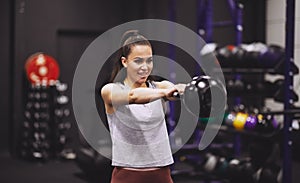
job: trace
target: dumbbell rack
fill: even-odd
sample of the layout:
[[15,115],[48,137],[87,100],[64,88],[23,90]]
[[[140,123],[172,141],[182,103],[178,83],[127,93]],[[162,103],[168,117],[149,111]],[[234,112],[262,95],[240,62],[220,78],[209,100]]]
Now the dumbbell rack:
[[72,158],[71,155],[74,156],[71,149],[68,149],[68,142],[72,139],[67,135],[67,131],[71,128],[71,123],[67,121],[71,111],[65,106],[68,102],[68,97],[64,94],[67,88],[67,84],[57,81],[53,84],[48,85],[46,84],[29,84],[27,81],[25,87],[29,89],[24,94],[25,103],[24,116],[24,120],[21,125],[20,132],[18,138],[18,147],[20,153],[20,157],[24,159],[45,161],[54,158]]

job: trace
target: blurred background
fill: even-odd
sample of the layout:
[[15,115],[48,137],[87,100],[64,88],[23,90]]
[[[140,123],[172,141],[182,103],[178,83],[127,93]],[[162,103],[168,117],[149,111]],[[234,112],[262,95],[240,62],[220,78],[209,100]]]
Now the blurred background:
[[[193,146],[198,143],[207,121],[206,116],[200,116],[198,125],[187,146],[174,155],[175,163],[171,171],[175,182],[253,182],[274,183],[278,182],[295,183],[299,180],[300,167],[299,160],[300,141],[299,130],[300,103],[298,97],[300,92],[299,67],[300,39],[299,41],[300,4],[290,0],[167,0],[163,1],[153,0],[109,0],[54,0],[50,1],[40,0],[0,0],[0,55],[1,59],[0,76],[1,83],[0,114],[0,155],[1,165],[0,182],[26,182],[55,182],[60,183],[109,182],[111,169],[109,161],[90,148],[78,130],[72,109],[71,91],[74,72],[81,55],[90,43],[104,32],[123,23],[130,21],[144,19],[160,19],[174,21],[191,29],[209,43],[211,52],[217,56],[224,74],[228,98],[224,120],[220,130],[212,145],[202,152]],[[183,51],[158,42],[156,52],[162,55],[171,56],[189,70],[194,67],[182,61],[190,59]],[[173,121],[178,118],[171,113],[167,116],[170,131],[174,126]],[[107,78],[110,72],[101,71],[99,78]],[[210,101],[206,101],[201,104],[205,108],[210,105]],[[103,113],[103,106],[100,101],[99,108]],[[175,143],[180,143],[180,139],[173,139]],[[36,69],[36,62],[41,65]],[[41,80],[47,76],[46,81]]]

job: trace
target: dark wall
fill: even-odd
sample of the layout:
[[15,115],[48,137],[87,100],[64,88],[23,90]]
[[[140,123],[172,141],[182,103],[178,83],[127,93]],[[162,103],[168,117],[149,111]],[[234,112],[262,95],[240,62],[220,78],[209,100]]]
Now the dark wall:
[[[265,42],[265,6],[266,2],[263,0],[241,0],[243,7],[243,20],[242,18],[243,26],[243,32],[242,41],[243,43],[260,42]],[[235,44],[235,33],[234,26],[230,25],[229,26],[217,27],[214,30],[213,41],[217,43],[224,44]],[[229,8],[226,0],[219,1],[215,0],[213,2],[213,8],[214,14],[213,18],[215,22],[220,21],[232,20],[231,18]]]
[[12,104],[10,100],[12,96],[11,93],[11,79],[13,76],[11,72],[11,44],[10,39],[12,32],[11,21],[12,23],[11,16],[11,5],[10,0],[2,0],[0,3],[0,20],[1,24],[0,29],[0,64],[1,62],[0,71],[1,94],[0,97],[0,122],[1,126],[0,131],[0,151],[7,150],[9,145],[9,134],[10,124],[12,124],[11,117],[9,114],[11,114],[11,104]]
[[[24,87],[24,65],[28,57],[35,52],[43,52],[56,58],[60,67],[60,74],[59,81],[68,83],[69,87],[67,94],[71,98],[72,80],[77,63],[81,55],[90,42],[105,30],[122,23],[124,10],[122,5],[118,4],[117,0],[114,0],[103,3],[103,1],[93,0],[86,1],[84,0],[56,0],[52,1],[42,0],[17,0],[16,5],[16,19],[15,50],[14,68],[15,74],[13,99],[14,107],[14,125],[13,129],[14,135],[13,134],[14,150],[18,140],[18,134],[23,118],[24,103],[23,94],[26,90]],[[68,118],[72,123],[73,129],[72,142],[76,144],[78,136],[76,126],[73,114]],[[66,107],[72,109],[71,104]]]
[[[1,92],[1,114],[0,143],[0,149],[7,149],[9,144],[9,139],[11,139],[12,149],[15,150],[19,127],[23,120],[23,112],[24,108],[23,97],[25,91],[24,86],[24,65],[27,58],[32,54],[36,52],[44,52],[56,58],[60,66],[61,70],[60,80],[69,84],[69,88],[71,88],[73,74],[77,63],[82,53],[90,42],[103,32],[113,27],[125,22],[144,18],[152,18],[172,20],[184,25],[197,32],[197,1],[170,0],[166,1],[152,0],[147,0],[143,1],[137,0],[112,0],[108,1],[100,0],[17,0],[11,1],[7,0],[0,2],[1,11],[0,16],[1,23],[5,26],[0,27],[1,39],[1,48],[0,53],[1,59],[1,82],[4,86]],[[255,41],[264,39],[264,25],[260,27],[255,23],[259,20],[264,20],[264,13],[256,14],[257,6],[264,8],[260,0],[249,1],[245,4],[244,23],[245,32],[244,36],[247,41]],[[229,43],[233,43],[234,31],[229,27],[224,29],[215,29],[214,36],[216,42]],[[224,7],[224,2],[218,1],[214,1],[215,18],[229,18],[228,8]],[[69,89],[67,94],[71,97],[71,90]],[[72,115],[71,120],[75,120]],[[225,34],[229,36],[222,36]]]

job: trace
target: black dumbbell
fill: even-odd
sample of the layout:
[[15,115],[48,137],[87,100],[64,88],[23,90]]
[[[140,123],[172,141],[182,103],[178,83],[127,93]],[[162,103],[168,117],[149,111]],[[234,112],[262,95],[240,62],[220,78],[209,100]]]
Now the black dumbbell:
[[71,127],[71,123],[69,122],[61,122],[57,125],[58,131],[59,134],[63,134],[67,132],[65,131],[68,131]]
[[225,157],[220,157],[218,160],[215,170],[216,174],[220,176],[224,176],[226,175],[229,164],[229,163]]
[[56,90],[59,92],[65,92],[67,90],[68,86],[66,83],[61,83],[59,81],[56,85]]
[[61,95],[56,98],[58,99],[56,99],[58,104],[63,105],[68,103],[69,99],[68,97],[64,95]]
[[32,116],[30,112],[26,110],[24,113],[24,117],[25,116],[27,120],[31,120],[32,118]]
[[252,179],[252,175],[254,174],[254,170],[255,170],[253,166],[250,158],[239,159],[235,159],[235,158],[231,160],[230,159],[228,166],[227,173],[228,178],[232,180],[236,180],[245,179],[246,177],[247,181],[245,182],[253,182]]
[[219,161],[219,157],[214,155],[210,153],[206,153],[205,156],[204,160],[202,164],[202,167],[205,172],[207,172],[211,173],[211,172],[215,171],[215,170],[217,166]]
[[282,182],[282,168],[280,166],[276,165],[271,165],[273,166],[268,165],[258,169],[253,175],[254,181],[258,183],[278,183]]

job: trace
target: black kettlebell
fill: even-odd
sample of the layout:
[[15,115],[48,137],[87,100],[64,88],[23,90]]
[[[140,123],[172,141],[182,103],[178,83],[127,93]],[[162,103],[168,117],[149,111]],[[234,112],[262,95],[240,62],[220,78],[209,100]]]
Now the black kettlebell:
[[[212,114],[224,113],[226,106],[226,100],[227,94],[226,89],[222,82],[209,76],[204,75],[200,76],[197,76],[192,79],[192,81],[187,84],[184,93],[181,97],[185,106],[190,113],[195,116],[200,117],[208,117]],[[179,97],[178,93],[174,93],[174,97]],[[212,98],[213,96],[214,104]]]
[[281,62],[284,61],[285,55],[285,50],[281,46],[275,45],[269,45],[267,51],[263,54],[259,56],[260,63],[261,67],[268,68],[272,68],[277,65]]

